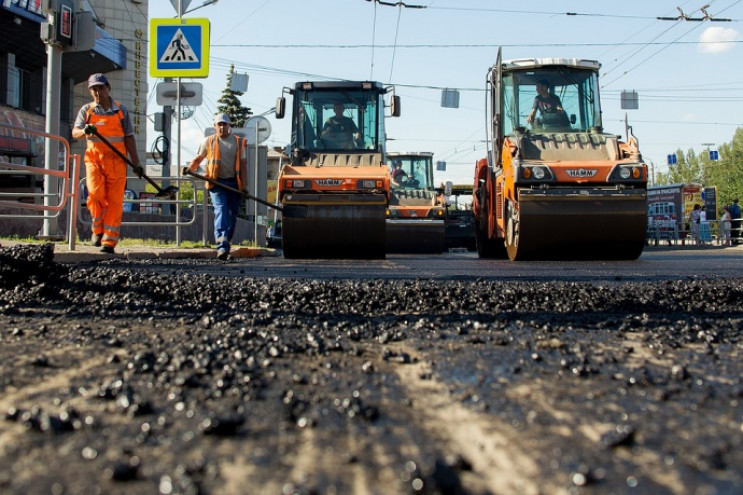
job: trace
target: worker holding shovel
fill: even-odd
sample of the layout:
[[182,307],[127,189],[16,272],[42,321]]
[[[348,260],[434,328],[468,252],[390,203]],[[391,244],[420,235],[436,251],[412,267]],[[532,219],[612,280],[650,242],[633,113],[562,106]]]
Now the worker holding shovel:
[[86,138],[87,146],[84,158],[86,169],[86,184],[88,191],[87,205],[92,218],[92,234],[91,241],[93,245],[101,247],[101,252],[112,254],[120,238],[120,229],[123,213],[124,194],[126,186],[127,154],[130,158],[129,162],[140,177],[145,173],[139,161],[133,127],[128,110],[110,96],[111,87],[105,75],[98,73],[90,76],[88,80],[88,89],[94,101],[83,106],[79,111],[72,130],[72,137],[76,139]]
[[185,176],[196,170],[201,162],[206,158],[206,173],[205,177],[209,179],[205,186],[209,191],[214,210],[214,235],[217,246],[217,259],[222,260],[227,260],[229,256],[231,241],[235,231],[238,211],[243,197],[241,192],[247,184],[247,148],[245,139],[231,133],[230,126],[231,122],[228,114],[220,113],[214,119],[216,134],[206,137],[202,142],[195,157],[188,166],[182,167],[181,174]]

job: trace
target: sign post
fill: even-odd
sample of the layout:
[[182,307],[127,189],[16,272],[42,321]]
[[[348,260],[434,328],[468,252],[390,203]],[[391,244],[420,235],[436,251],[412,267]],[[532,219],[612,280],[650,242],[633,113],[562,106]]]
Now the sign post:
[[[208,77],[209,69],[210,24],[209,19],[203,18],[186,19],[182,18],[184,0],[178,0],[178,11],[179,17],[175,19],[150,19],[150,76],[155,77],[176,78],[177,125],[178,131],[177,168],[181,168],[181,81],[181,77],[203,78]],[[176,243],[180,246],[180,227],[176,227]],[[180,216],[180,205],[176,202],[176,215]]]

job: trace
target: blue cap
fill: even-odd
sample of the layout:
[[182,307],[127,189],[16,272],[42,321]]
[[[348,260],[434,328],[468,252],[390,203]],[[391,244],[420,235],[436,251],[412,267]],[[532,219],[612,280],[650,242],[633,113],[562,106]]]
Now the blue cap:
[[104,74],[100,73],[96,73],[91,75],[88,79],[88,88],[98,85],[109,85],[108,81]]

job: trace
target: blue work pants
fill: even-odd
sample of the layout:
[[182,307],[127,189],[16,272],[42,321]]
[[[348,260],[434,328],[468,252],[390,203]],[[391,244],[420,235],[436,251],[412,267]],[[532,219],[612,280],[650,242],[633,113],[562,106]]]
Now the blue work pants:
[[[235,231],[237,216],[242,198],[241,194],[216,186],[209,190],[212,203],[214,210],[214,235],[218,250],[230,251],[230,244]],[[219,182],[236,189],[238,188],[236,179],[218,179]]]

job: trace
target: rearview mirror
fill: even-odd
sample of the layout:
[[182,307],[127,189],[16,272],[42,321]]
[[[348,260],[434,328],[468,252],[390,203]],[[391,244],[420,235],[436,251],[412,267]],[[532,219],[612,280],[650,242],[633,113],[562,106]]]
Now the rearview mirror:
[[275,108],[275,116],[277,119],[281,119],[284,117],[285,113],[286,103],[286,99],[283,97],[279,97],[277,100]]
[[452,193],[453,185],[452,181],[446,181],[444,191],[444,195],[446,196],[450,196]]
[[391,98],[391,102],[390,106],[391,110],[391,116],[394,117],[399,117],[401,112],[400,96],[393,95]]

